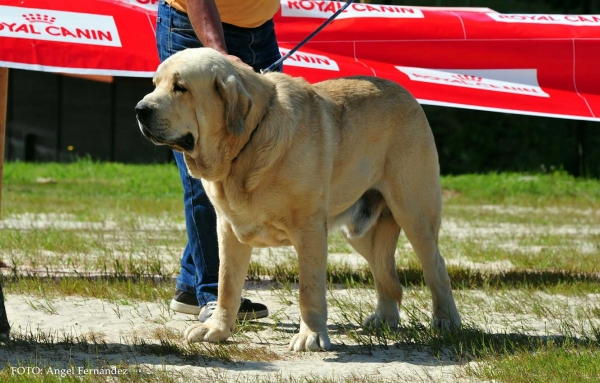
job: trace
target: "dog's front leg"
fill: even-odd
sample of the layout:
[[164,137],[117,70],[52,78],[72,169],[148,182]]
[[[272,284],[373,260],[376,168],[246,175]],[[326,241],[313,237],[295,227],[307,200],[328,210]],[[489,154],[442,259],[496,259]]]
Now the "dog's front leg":
[[327,261],[327,230],[325,222],[317,222],[312,226],[302,231],[296,238],[294,245],[299,257],[299,265],[300,307],[301,317],[300,332],[293,337],[288,348],[294,351],[316,351],[320,349],[329,349],[331,344],[327,332],[326,271]]
[[207,341],[214,343],[227,339],[230,335],[235,326],[237,315],[241,302],[241,295],[249,264],[252,247],[239,242],[229,224],[218,222],[219,256],[220,260],[219,269],[219,278],[217,306],[211,317],[204,323],[198,323],[191,326],[184,332],[184,338],[189,342]]

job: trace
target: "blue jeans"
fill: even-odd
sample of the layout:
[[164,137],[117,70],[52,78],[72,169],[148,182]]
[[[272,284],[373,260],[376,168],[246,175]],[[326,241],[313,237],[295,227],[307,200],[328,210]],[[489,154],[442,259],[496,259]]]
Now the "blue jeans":
[[[216,299],[217,291],[219,262],[215,211],[203,188],[201,181],[190,176],[181,153],[173,151],[182,182],[184,198],[184,209],[188,241],[182,256],[180,274],[177,279],[176,288],[196,295],[200,306]],[[238,57],[257,71],[266,68],[281,57],[276,40],[273,21],[271,20],[256,28],[243,28],[223,23],[223,27],[228,53]],[[158,9],[156,36],[157,47],[161,63],[176,52],[189,48],[202,47],[201,43],[195,34],[187,14],[176,10],[161,0]]]

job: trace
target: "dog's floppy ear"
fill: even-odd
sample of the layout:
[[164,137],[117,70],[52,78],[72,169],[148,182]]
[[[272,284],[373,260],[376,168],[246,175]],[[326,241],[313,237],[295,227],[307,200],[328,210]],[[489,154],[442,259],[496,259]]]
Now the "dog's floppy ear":
[[233,75],[224,76],[218,75],[215,78],[215,85],[223,100],[225,113],[225,119],[228,130],[233,134],[238,136],[244,133],[245,129],[245,122],[252,105],[251,97],[244,87],[240,79]]

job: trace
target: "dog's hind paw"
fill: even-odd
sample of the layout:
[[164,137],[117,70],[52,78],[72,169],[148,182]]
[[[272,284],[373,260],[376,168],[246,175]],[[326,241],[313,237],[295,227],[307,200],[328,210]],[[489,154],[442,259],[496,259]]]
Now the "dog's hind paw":
[[460,330],[461,326],[461,322],[460,318],[456,319],[447,319],[437,318],[433,317],[431,322],[434,329],[438,329],[438,330],[450,332],[453,331]]
[[206,342],[215,343],[226,340],[230,335],[231,331],[221,329],[208,323],[197,323],[187,328],[184,333],[184,339],[190,343],[197,342]]
[[362,324],[363,328],[368,329],[376,329],[383,328],[387,326],[391,329],[397,328],[399,323],[399,315],[385,315],[374,313],[365,319]]
[[289,346],[289,350],[298,352],[303,351],[309,351],[330,350],[331,344],[329,337],[326,332],[318,332],[306,331],[295,335],[290,342]]

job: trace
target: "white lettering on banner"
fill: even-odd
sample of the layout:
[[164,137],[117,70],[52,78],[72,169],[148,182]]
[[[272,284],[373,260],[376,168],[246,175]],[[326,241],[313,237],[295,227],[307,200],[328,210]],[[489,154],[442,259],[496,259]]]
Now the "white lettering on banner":
[[[325,56],[313,54],[306,53],[299,51],[297,51],[284,61],[284,65],[326,70],[339,71],[339,67],[337,62]],[[283,55],[287,54],[290,50],[283,48],[279,48],[281,54]]]
[[122,47],[117,27],[112,16],[29,8],[5,6],[0,6],[0,37],[22,38],[106,46]]
[[411,80],[430,83],[462,87],[517,94],[541,97],[551,97],[541,89],[538,83],[536,69],[490,69],[482,70],[460,69],[430,69],[411,67],[396,66],[397,69],[407,75]]
[[150,11],[157,12],[159,1],[160,0],[107,0],[109,1],[117,3],[124,3],[129,4],[133,6],[145,9]]
[[159,0],[135,0],[136,3],[143,5],[154,5],[158,6]]
[[[425,18],[420,9],[412,7],[388,5],[380,5],[360,3],[353,3],[336,18],[340,19],[366,17],[403,18]],[[345,2],[333,1],[313,1],[291,0],[286,0],[281,2],[282,16],[287,17],[327,18],[328,18],[343,6]]]
[[517,23],[551,24],[559,24],[575,26],[600,26],[600,15],[558,15],[554,14],[550,15],[534,14],[510,14],[486,13],[486,15],[498,22]]

